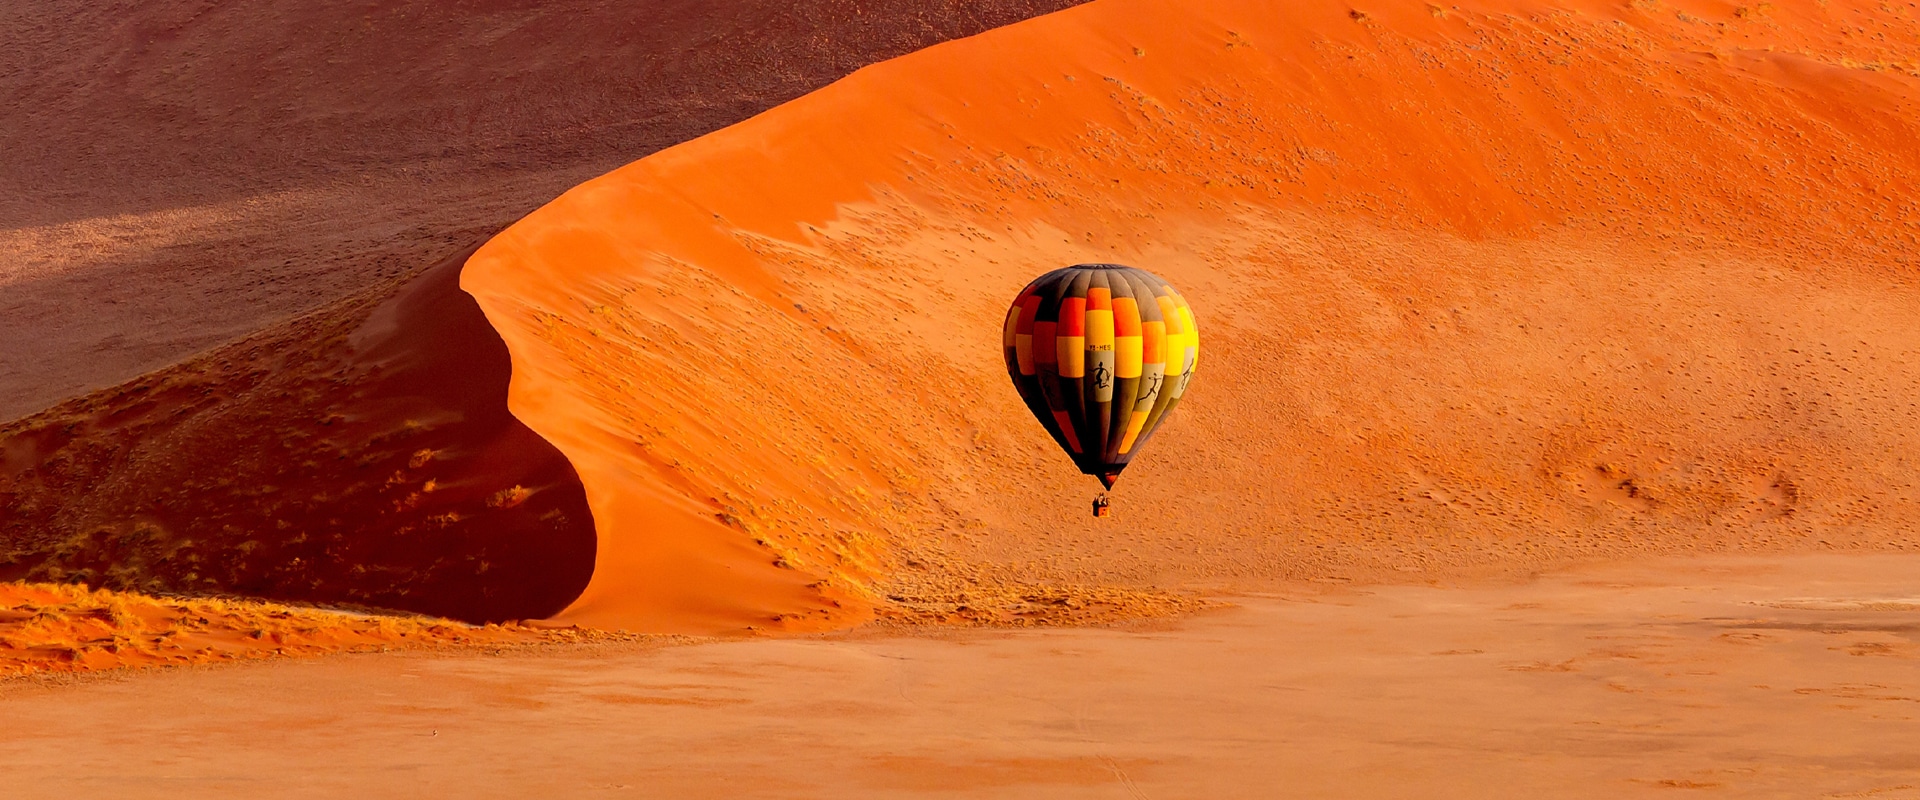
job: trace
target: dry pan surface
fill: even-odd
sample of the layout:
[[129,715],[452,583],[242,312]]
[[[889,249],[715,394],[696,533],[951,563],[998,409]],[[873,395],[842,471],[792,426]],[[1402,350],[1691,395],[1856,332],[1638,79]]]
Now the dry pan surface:
[[[1912,280],[1920,167],[1920,25],[1913,7],[1855,1],[1802,6],[1492,0],[1452,5],[1103,0],[877,65],[750,121],[660,153],[577,187],[484,245],[461,275],[513,353],[509,407],[578,469],[600,534],[594,578],[562,619],[651,630],[807,629],[854,624],[877,612],[977,609],[977,598],[1043,596],[1050,586],[1256,592],[1297,580],[1375,582],[1521,573],[1560,564],[1666,553],[1916,547],[1920,317]],[[1007,386],[997,347],[1006,305],[1030,277],[1065,263],[1136,263],[1170,280],[1193,302],[1206,352],[1186,401],[1120,484],[1111,519],[1086,518],[1093,486],[1047,439]]]
[[126,797],[564,797],[1341,798],[1920,798],[1920,766],[1905,743],[1920,740],[1920,565],[1912,555],[1702,559],[1569,570],[1526,584],[1459,589],[1421,587],[1321,588],[1243,599],[1242,607],[1141,628],[832,635],[661,647],[625,645],[518,655],[406,654],[343,657],[140,675],[67,687],[0,686],[0,762],[11,798]]

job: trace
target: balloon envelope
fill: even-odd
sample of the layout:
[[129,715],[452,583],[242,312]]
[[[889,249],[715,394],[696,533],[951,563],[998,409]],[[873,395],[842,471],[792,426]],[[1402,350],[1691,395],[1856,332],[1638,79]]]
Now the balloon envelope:
[[1113,264],[1085,264],[1052,271],[1034,280],[1016,297],[1005,322],[1003,348],[1009,374],[1029,409],[1085,474],[1097,476],[1109,489],[1185,393],[1197,360],[1198,337],[1190,305],[1169,283],[1144,270]]

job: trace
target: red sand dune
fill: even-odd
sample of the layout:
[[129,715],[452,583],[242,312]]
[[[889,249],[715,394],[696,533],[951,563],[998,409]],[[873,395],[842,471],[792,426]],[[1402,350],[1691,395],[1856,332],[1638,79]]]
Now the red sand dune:
[[[173,394],[149,402],[134,383],[9,426],[0,494],[42,517],[0,519],[16,571],[122,568],[125,584],[207,577],[163,547],[130,559],[156,494],[166,540],[242,568],[211,587],[295,598],[354,597],[404,608],[525,591],[515,609],[566,603],[583,578],[585,545],[558,546],[506,523],[513,486],[534,490],[527,504],[581,492],[597,536],[591,577],[559,620],[649,630],[809,629],[850,625],[877,613],[916,619],[1073,621],[1181,606],[1180,592],[1256,591],[1296,580],[1388,581],[1517,574],[1568,562],[1671,551],[1912,548],[1916,321],[1911,274],[1920,71],[1915,9],[1844,1],[1821,6],[1501,1],[1442,6],[1100,1],[874,66],[745,123],[660,153],[575,188],[482,247],[460,276],[513,358],[507,408],[565,459],[540,465],[481,456],[509,422],[468,435],[365,401],[429,396],[380,370],[375,336],[437,357],[463,349],[364,321],[374,294],[156,377]],[[1206,357],[1181,409],[1121,483],[1111,519],[1085,517],[1093,489],[1026,416],[999,366],[999,323],[1013,292],[1041,270],[1091,259],[1134,263],[1172,280],[1196,306]],[[486,543],[393,535],[433,516],[407,502],[433,477],[412,464],[428,436],[473,460],[439,462],[463,478],[452,512]],[[291,444],[357,467],[317,472],[281,449]],[[343,405],[340,434],[307,412]]]
[[1064,6],[1068,0],[1007,0],[925,7],[917,0],[610,4],[313,3],[81,3],[35,2],[0,30],[0,98],[13,110],[0,135],[0,317],[0,421],[251,332],[246,339],[0,427],[0,578],[34,576],[146,591],[242,593],[297,600],[356,603],[483,620],[549,615],[575,597],[591,569],[594,534],[570,467],[505,411],[506,351],[455,281],[461,254],[403,287],[395,282],[480,241],[563,188],[638,156],[749,116],[878,59]]
[[[1914,547],[1918,311],[1911,282],[1920,133],[1916,10],[1858,1],[1802,6],[1501,0],[1448,5],[1104,0],[878,65],[750,121],[642,160],[574,189],[481,247],[462,276],[514,354],[510,407],[579,470],[600,536],[594,579],[561,619],[662,630],[846,625],[863,619],[871,602],[1014,593],[1033,585],[1249,590],[1297,579],[1384,581],[1523,572],[1570,561],[1691,550]],[[1114,519],[1086,519],[1091,484],[1054,450],[1005,384],[997,347],[1004,306],[1027,278],[1058,265],[1094,259],[1142,265],[1179,285],[1197,309],[1206,356],[1185,405],[1120,485]]]
[[428,266],[499,229],[569,187],[648,153],[741,120],[872,62],[1070,5],[1074,0],[672,0],[648,3],[391,0],[318,3],[300,0],[213,4],[191,0],[33,0],[11,4],[0,38],[0,226],[0,421],[31,413],[78,393],[110,386]]

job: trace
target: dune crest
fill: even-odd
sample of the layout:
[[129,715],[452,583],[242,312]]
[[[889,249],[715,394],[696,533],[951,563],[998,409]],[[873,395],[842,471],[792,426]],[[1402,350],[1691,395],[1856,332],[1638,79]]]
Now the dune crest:
[[[1855,1],[1817,5],[1503,0],[1446,5],[1103,0],[883,63],[744,123],[647,158],[575,188],[481,247],[461,276],[513,354],[509,407],[578,469],[600,536],[594,578],[560,619],[654,630],[834,627],[915,599],[1018,595],[1024,585],[1248,590],[1291,580],[1398,580],[1520,573],[1570,561],[1692,550],[1915,547],[1916,375],[1920,313],[1911,278],[1919,222],[1912,176],[1920,174],[1920,26],[1912,9]],[[998,362],[998,327],[1012,294],[1041,271],[1088,260],[1138,264],[1181,286],[1208,336],[1209,358],[1180,410],[1122,483],[1109,521],[1085,518],[1092,486],[1025,415]]]
[[581,0],[471,4],[408,0],[363,5],[277,0],[212,6],[201,0],[109,2],[44,1],[20,5],[0,34],[0,104],[12,110],[0,134],[0,319],[0,421],[128,380],[418,271],[466,243],[492,234],[565,189],[641,156],[744,119],[873,62],[1069,5],[1076,0],[735,0],[626,4]]

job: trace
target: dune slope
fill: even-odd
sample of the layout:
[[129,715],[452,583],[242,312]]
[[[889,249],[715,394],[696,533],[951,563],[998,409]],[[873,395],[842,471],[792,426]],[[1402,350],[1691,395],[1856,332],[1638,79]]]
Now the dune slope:
[[[563,458],[505,411],[506,351],[456,281],[459,258],[419,274],[579,180],[803,94],[863,64],[1070,4],[1071,0],[807,2],[513,3],[90,3],[44,0],[23,5],[0,33],[0,97],[11,109],[0,133],[0,391],[0,578],[32,577],[159,592],[238,594],[406,609],[474,621],[550,615],[575,597],[592,569],[594,536],[577,480]],[[77,391],[122,382],[49,408]]]
[[642,3],[407,0],[327,3],[293,0],[224,4],[187,0],[30,0],[9,5],[0,48],[0,210],[0,420],[14,419],[80,393],[110,386],[419,270],[468,242],[491,234],[568,187],[646,154],[731,124],[878,60],[1069,5],[1075,0],[660,0]]
[[464,251],[400,287],[384,287],[138,381],[0,427],[0,578],[72,581],[113,588],[182,594],[235,594],[410,610],[476,622],[549,616],[575,598],[592,570],[596,537],[579,481],[562,455],[507,412],[508,353],[472,299],[456,287]]
[[[952,609],[1050,596],[1073,605],[1079,587],[1253,590],[1292,580],[1422,580],[1520,573],[1563,562],[1673,551],[1915,547],[1919,304],[1912,281],[1920,168],[1920,11],[1845,0],[1808,7],[1709,2],[1484,0],[1453,5],[1102,0],[872,67],[745,123],[651,156],[573,189],[481,247],[461,276],[513,354],[509,407],[577,469],[600,537],[594,578],[561,619],[662,630],[841,626],[902,605]],[[1144,266],[1181,287],[1199,319],[1204,357],[1183,405],[1119,485],[1112,519],[1086,518],[1093,490],[1022,409],[1000,366],[999,324],[1013,293],[1040,271],[1087,260]]]

